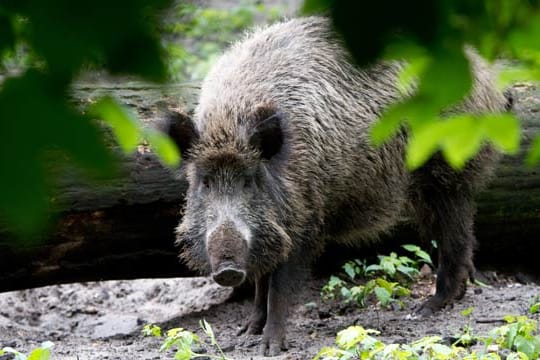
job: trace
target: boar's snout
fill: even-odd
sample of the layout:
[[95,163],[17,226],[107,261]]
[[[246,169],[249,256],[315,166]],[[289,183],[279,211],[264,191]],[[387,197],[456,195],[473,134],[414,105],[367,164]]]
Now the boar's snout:
[[221,264],[217,271],[212,273],[212,276],[215,282],[222,286],[231,286],[233,287],[242,284],[246,277],[246,271],[237,267],[237,264],[230,262],[226,262]]
[[246,266],[248,255],[248,249],[247,242],[239,231],[235,229],[234,224],[230,222],[221,225],[210,234],[208,238],[207,247],[212,273],[212,277],[217,284],[224,286],[238,286],[243,283],[246,277]]

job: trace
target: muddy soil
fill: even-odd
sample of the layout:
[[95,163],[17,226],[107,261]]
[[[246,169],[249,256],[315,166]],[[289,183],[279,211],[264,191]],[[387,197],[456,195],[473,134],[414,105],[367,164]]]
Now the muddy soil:
[[[53,286],[0,294],[0,347],[10,346],[24,352],[38,346],[44,340],[54,341],[53,359],[87,360],[92,359],[173,359],[173,352],[159,353],[160,340],[141,336],[140,331],[145,323],[156,323],[164,328],[181,327],[201,333],[198,320],[206,319],[212,326],[227,356],[232,359],[259,359],[257,348],[260,336],[236,336],[237,332],[249,315],[251,307],[250,299],[237,299],[229,288],[222,288],[205,278],[125,280]],[[453,306],[430,318],[418,319],[411,315],[414,309],[433,288],[433,275],[415,285],[412,297],[405,301],[405,309],[380,310],[374,303],[365,310],[337,303],[321,302],[320,289],[326,279],[314,279],[304,284],[296,299],[296,303],[289,319],[288,337],[289,349],[276,359],[311,359],[321,347],[333,344],[336,332],[350,325],[356,324],[382,331],[380,338],[387,342],[408,342],[427,335],[454,336],[467,322],[460,312],[469,307],[474,307],[472,326],[475,332],[481,334],[502,323],[503,316],[510,314],[527,314],[532,299],[540,294],[540,286],[520,283],[509,278],[495,279],[490,288],[471,286],[464,298]]]

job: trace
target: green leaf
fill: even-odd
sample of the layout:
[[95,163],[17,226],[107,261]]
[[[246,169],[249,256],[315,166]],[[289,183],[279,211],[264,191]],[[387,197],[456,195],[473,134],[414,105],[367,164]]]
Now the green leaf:
[[487,114],[478,119],[481,123],[482,129],[487,140],[491,141],[497,148],[509,154],[514,154],[519,150],[520,138],[520,127],[518,118],[512,114]]
[[5,353],[9,353],[14,355],[15,357],[15,359],[13,360],[27,360],[27,357],[23,354],[16,350],[10,347],[5,347],[1,350]]
[[313,359],[314,360],[325,359],[323,360],[340,359],[347,359],[350,354],[349,352],[339,349],[331,347],[323,347],[316,355]]
[[498,74],[497,80],[497,87],[501,89],[507,88],[517,82],[523,82],[540,81],[540,67],[533,65],[522,64],[517,66],[511,66],[507,68],[503,68]]
[[356,275],[356,271],[355,271],[353,263],[349,262],[348,262],[344,264],[343,267],[344,272],[348,275],[350,279],[354,280],[354,279]]
[[49,349],[39,348],[32,351],[27,358],[27,360],[49,360],[50,358],[50,351]]
[[532,144],[530,148],[529,152],[527,156],[526,161],[527,166],[532,167],[537,164],[540,160],[540,135],[537,135]]
[[408,244],[401,246],[408,251],[413,253],[419,258],[423,261],[431,265],[432,261],[430,255],[419,247],[419,246]]
[[373,124],[370,129],[370,138],[374,145],[379,146],[388,140],[397,133],[401,126],[401,124],[404,119],[403,115],[402,106],[398,105],[394,105],[389,108],[383,115],[380,119]]
[[403,102],[399,102],[390,106],[384,111],[379,120],[374,123],[370,129],[370,137],[374,145],[379,146],[390,139],[393,136],[406,124],[413,128],[429,122],[434,118],[437,118],[437,113],[438,109],[421,97],[416,96]]
[[391,298],[391,294],[387,289],[377,286],[374,290],[375,294],[377,298],[380,302],[382,306],[387,306],[389,303],[392,297]]
[[409,170],[415,170],[421,166],[437,151],[444,129],[436,122],[427,124],[420,129],[415,130],[411,135],[409,141],[406,156],[406,164]]
[[540,302],[538,302],[532,305],[531,306],[529,310],[530,314],[535,314],[539,312],[540,310]]
[[414,129],[409,143],[407,155],[407,164],[410,169],[416,169],[425,163],[437,150],[441,149],[444,156],[451,166],[458,169],[462,168],[470,158],[476,154],[485,141],[489,141],[495,144],[500,150],[510,153],[515,153],[519,147],[520,136],[519,123],[513,115],[507,114],[490,114],[478,116],[467,114],[457,114],[450,117],[427,123]]
[[409,252],[411,252],[415,253],[421,249],[419,246],[410,244],[406,244],[401,246]]
[[[65,84],[54,79],[51,75],[30,70],[20,76],[6,79],[3,83],[0,94],[0,131],[3,140],[0,144],[0,162],[4,166],[0,182],[0,210],[3,226],[31,240],[36,233],[45,229],[49,218],[55,207],[51,199],[53,195],[51,180],[63,166],[76,164],[81,166],[87,171],[82,175],[99,175],[102,179],[111,174],[114,169],[114,158],[103,142],[103,132],[91,118],[80,113],[64,98]],[[11,156],[16,151],[17,156]]]
[[396,269],[395,265],[389,257],[386,257],[381,260],[380,264],[382,271],[389,275],[390,276],[394,276]]
[[382,269],[383,268],[379,265],[377,264],[374,264],[367,266],[365,270],[366,273],[377,271],[381,271]]
[[442,355],[443,357],[439,357],[442,358],[446,358],[452,353],[452,349],[448,346],[441,344],[432,344],[430,347],[435,353],[438,357]]
[[408,289],[402,286],[397,286],[394,288],[393,295],[394,295],[399,298],[399,297],[403,297],[408,296],[411,294],[411,290]]
[[411,343],[412,348],[418,351],[423,349],[428,346],[433,344],[440,343],[442,339],[440,336],[427,336],[423,338],[422,338]]
[[144,336],[162,337],[162,331],[160,327],[155,325],[149,324],[147,324],[143,327],[142,332]]
[[462,311],[461,310],[461,314],[466,317],[471,315],[473,313],[474,309],[474,307],[470,307],[466,309]]
[[439,110],[461,101],[470,90],[472,85],[471,73],[469,62],[463,51],[463,45],[458,43],[453,43],[450,49],[436,49],[432,54],[431,60],[420,78],[417,97],[429,99],[430,104]]
[[463,115],[459,116],[455,116],[451,118],[443,120],[440,125],[443,130],[443,136],[439,139],[443,154],[445,158],[451,166],[458,169],[463,168],[468,160],[476,154],[482,145],[483,135],[482,130],[474,117],[470,115]]
[[193,352],[190,347],[184,346],[179,346],[176,352],[175,353],[174,359],[179,360],[188,360],[192,359]]
[[397,77],[397,85],[398,89],[403,96],[406,96],[412,93],[415,87],[415,85],[418,79],[428,66],[429,62],[429,57],[425,56],[418,56],[413,58],[409,58],[408,63],[403,66]]
[[505,344],[506,348],[511,349],[514,344],[515,339],[518,334],[519,327],[519,323],[513,323],[508,327],[508,331]]
[[343,349],[347,350],[353,348],[359,343],[370,337],[369,334],[379,334],[379,331],[369,329],[367,330],[360,326],[351,326],[337,333],[336,344]]
[[158,26],[160,12],[172,2],[168,0],[155,0],[150,3],[143,1],[117,0],[114,7],[107,0],[95,0],[90,3],[73,2],[64,0],[52,0],[45,2],[15,1],[13,7],[17,13],[29,19],[32,29],[26,39],[29,44],[45,61],[50,72],[64,76],[69,76],[79,70],[82,65],[89,62],[98,63],[113,73],[129,73],[142,76],[150,80],[164,80],[165,68],[161,58],[161,47],[155,30]]
[[162,163],[169,167],[177,167],[180,163],[181,159],[179,150],[172,140],[167,136],[161,132],[150,130],[149,129],[144,131],[144,135],[143,136],[147,138],[152,148],[160,159]]
[[351,300],[351,292],[348,288],[344,287],[343,286],[340,290],[341,296],[345,299],[349,301]]
[[534,339],[529,339],[520,335],[517,335],[514,341],[514,344],[517,350],[527,355],[529,359],[533,359],[537,357],[537,353],[540,349],[536,349]]
[[174,337],[178,335],[180,333],[184,331],[184,329],[182,328],[172,328],[168,330],[166,334],[167,337]]
[[398,265],[396,268],[399,272],[407,276],[412,279],[419,274],[419,271],[415,268],[407,266],[402,265]]
[[102,119],[106,123],[110,125],[123,151],[127,153],[134,151],[139,143],[141,136],[140,126],[134,116],[127,111],[127,110],[111,97],[104,97],[91,107],[91,112]]

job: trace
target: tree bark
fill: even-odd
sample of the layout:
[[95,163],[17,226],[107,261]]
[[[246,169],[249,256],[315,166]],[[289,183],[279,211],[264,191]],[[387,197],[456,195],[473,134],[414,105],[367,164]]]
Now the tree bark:
[[[50,234],[37,241],[25,242],[16,241],[5,232],[0,235],[0,291],[5,291],[68,282],[160,277],[193,276],[193,272],[180,263],[174,243],[174,229],[179,220],[186,183],[160,164],[148,146],[141,145],[138,151],[122,158],[122,170],[111,180],[101,183],[84,180],[79,172],[74,169],[67,171],[58,185],[58,192],[53,201],[64,210],[53,223]],[[540,168],[527,169],[523,162],[534,135],[540,132],[540,92],[535,86],[514,86],[516,112],[522,121],[523,135],[522,151],[519,155],[504,157],[490,186],[478,198],[478,211],[476,231],[479,244],[475,263],[481,267],[503,267],[514,269],[518,266],[523,270],[538,271],[536,262],[540,247]],[[153,126],[159,115],[159,108],[165,106],[188,110],[192,108],[196,98],[197,87],[185,85],[160,87],[137,83],[119,85],[99,84],[80,84],[74,88],[74,97],[83,103],[111,92],[123,103],[135,110],[146,125]],[[410,225],[404,224],[375,247],[354,252],[341,250],[337,247],[330,248],[318,267],[328,268],[348,257],[381,253],[402,243],[415,243],[416,234]]]

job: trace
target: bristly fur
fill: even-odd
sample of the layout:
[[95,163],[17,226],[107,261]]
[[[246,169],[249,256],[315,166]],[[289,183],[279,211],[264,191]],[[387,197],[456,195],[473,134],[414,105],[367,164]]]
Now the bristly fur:
[[[183,248],[182,258],[192,267],[208,272],[208,259],[202,238],[205,232],[205,206],[194,192],[201,171],[217,165],[216,159],[230,164],[238,172],[253,174],[261,184],[260,199],[250,201],[245,213],[257,236],[250,254],[250,276],[257,278],[271,271],[294,253],[303,252],[310,258],[317,257],[328,240],[356,244],[375,239],[405,216],[416,218],[421,233],[427,240],[438,239],[444,249],[452,247],[450,257],[441,264],[447,284],[462,282],[472,268],[474,193],[488,178],[497,157],[493,149],[486,147],[460,172],[453,171],[438,154],[420,169],[412,173],[408,172],[404,163],[404,154],[407,138],[405,131],[380,148],[371,147],[367,131],[386,108],[401,96],[396,86],[396,75],[400,68],[398,63],[379,63],[364,69],[356,68],[326,18],[310,17],[283,22],[255,31],[229,49],[216,63],[204,81],[194,119],[199,139],[189,153],[187,172],[190,186],[184,218],[178,229],[179,241]],[[472,92],[455,111],[478,113],[504,111],[506,100],[493,84],[490,71],[482,59],[471,50],[466,50],[467,56],[473,65],[474,85]],[[252,115],[259,106],[266,106],[281,114],[283,144],[279,153],[270,159],[261,159],[261,152],[250,145],[250,136],[257,121]]]

